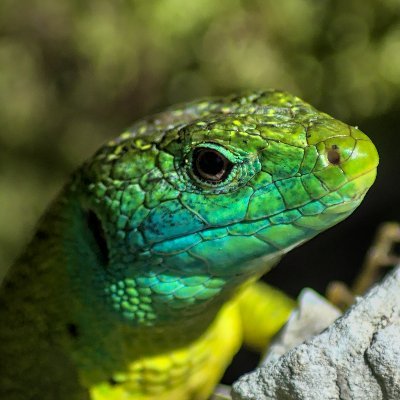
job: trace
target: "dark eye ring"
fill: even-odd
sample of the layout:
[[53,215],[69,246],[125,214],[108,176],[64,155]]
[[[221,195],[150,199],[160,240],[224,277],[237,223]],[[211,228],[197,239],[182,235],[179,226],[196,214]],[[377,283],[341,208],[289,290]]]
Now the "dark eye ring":
[[215,149],[204,147],[198,147],[193,151],[192,162],[192,169],[194,174],[201,180],[212,184],[216,184],[222,182],[227,178],[233,167],[233,163]]

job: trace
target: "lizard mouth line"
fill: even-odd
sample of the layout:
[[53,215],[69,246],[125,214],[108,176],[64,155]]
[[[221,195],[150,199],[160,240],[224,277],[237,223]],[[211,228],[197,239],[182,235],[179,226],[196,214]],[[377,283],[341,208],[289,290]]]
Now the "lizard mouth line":
[[[202,232],[209,231],[216,229],[224,228],[228,228],[241,222],[250,224],[254,223],[271,218],[282,213],[282,212],[291,210],[298,209],[298,207],[291,208],[287,208],[283,211],[255,219],[250,220],[246,220],[246,219],[233,222],[225,225],[215,226],[207,226],[194,232],[190,232],[189,234],[181,234],[164,240],[152,242],[148,247],[143,249],[143,252],[150,251],[154,254],[165,254],[162,252],[154,251],[153,248],[154,246],[158,245],[187,236],[195,234],[201,234]],[[355,202],[362,198],[368,190],[369,186],[363,190],[358,192],[350,198],[338,204],[327,206],[326,210],[333,209],[340,206]],[[355,176],[350,179],[330,192],[331,193],[335,192],[339,190],[344,186],[372,172],[376,171],[376,166],[375,166]],[[310,198],[310,201],[301,206],[303,206],[313,201],[318,200],[327,195],[327,193],[318,197]],[[175,253],[182,252],[179,251]]]

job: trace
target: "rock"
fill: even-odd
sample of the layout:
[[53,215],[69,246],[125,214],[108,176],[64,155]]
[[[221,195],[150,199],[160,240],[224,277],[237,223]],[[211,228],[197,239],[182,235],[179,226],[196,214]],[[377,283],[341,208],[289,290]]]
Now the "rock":
[[308,338],[317,334],[334,322],[342,313],[323,297],[310,288],[304,288],[300,294],[298,300],[298,307],[291,315],[288,321],[281,331],[272,342],[266,354],[261,362],[267,363],[276,361],[285,353],[292,348],[301,343]]
[[[240,378],[233,386],[232,397],[236,400],[347,400],[400,400],[400,266],[380,284],[375,286],[363,298],[358,298],[355,304],[342,316],[321,333],[292,348],[288,345],[289,350],[281,356],[282,350],[289,341],[281,338],[281,345],[270,350],[263,365],[255,371]],[[299,329],[299,340],[303,339],[304,330]],[[293,332],[297,331],[293,327],[285,329]],[[296,339],[289,339],[292,344],[296,343]]]

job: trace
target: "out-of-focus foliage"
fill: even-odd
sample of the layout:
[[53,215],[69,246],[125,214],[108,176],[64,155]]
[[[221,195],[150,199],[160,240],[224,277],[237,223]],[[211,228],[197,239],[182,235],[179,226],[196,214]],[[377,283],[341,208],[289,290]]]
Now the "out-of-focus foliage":
[[365,125],[373,118],[380,122],[374,125],[384,129],[386,121],[400,111],[400,0],[358,0],[336,1],[314,0],[130,0],[0,0],[0,270],[5,268],[31,234],[34,222],[70,171],[99,146],[101,142],[120,132],[136,118],[157,110],[168,104],[201,96],[228,93],[244,89],[275,87],[290,90],[337,117],[360,126],[369,133]]

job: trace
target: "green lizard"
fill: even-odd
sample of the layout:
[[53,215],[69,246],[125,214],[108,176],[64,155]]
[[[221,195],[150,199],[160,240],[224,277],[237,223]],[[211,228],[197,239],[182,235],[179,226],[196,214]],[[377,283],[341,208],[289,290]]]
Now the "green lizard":
[[288,251],[347,217],[360,203],[375,179],[378,156],[373,143],[360,131],[318,111],[298,98],[281,91],[266,91],[223,98],[197,101],[174,107],[137,123],[128,131],[105,145],[74,174],[41,220],[30,244],[8,273],[0,293],[0,398],[10,400],[96,400],[207,399],[242,341],[260,350],[286,319],[294,303],[275,289],[255,281],[275,264]]

